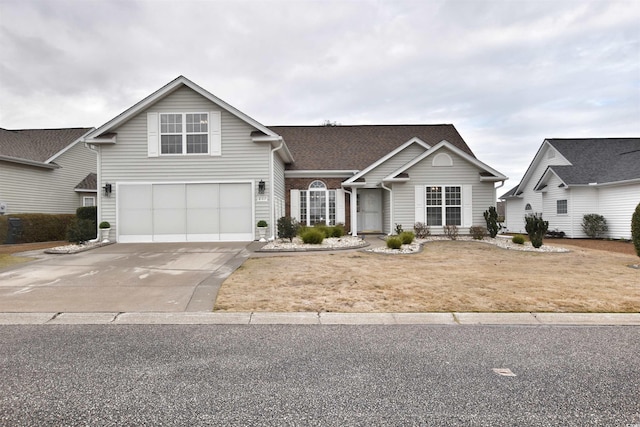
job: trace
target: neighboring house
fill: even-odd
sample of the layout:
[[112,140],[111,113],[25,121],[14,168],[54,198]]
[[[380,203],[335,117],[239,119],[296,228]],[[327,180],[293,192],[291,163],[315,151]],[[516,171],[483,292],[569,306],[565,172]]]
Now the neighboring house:
[[525,231],[525,216],[532,213],[541,213],[549,223],[549,230],[565,231],[567,237],[576,238],[587,237],[582,230],[582,222],[584,214],[601,214],[606,220],[609,228],[608,237],[631,239],[631,217],[640,200],[640,138],[592,138],[588,139],[546,139],[538,151],[520,183],[501,197],[506,203],[506,227],[508,231],[521,233]]
[[96,172],[96,153],[82,143],[83,136],[89,132],[91,128],[58,129],[0,130],[0,205],[4,205],[4,214],[29,213],[74,213],[79,206],[96,205],[96,187],[85,183],[84,187],[77,187],[91,174]]
[[505,181],[506,177],[478,160],[452,125],[328,126],[264,126],[187,79],[180,76],[83,138],[98,151],[98,187],[105,190],[100,192],[99,221],[110,221],[115,240],[123,242],[168,241],[246,241],[256,239],[256,221],[267,220],[271,238],[275,236],[277,219],[288,214],[305,223],[344,223],[350,232],[393,232],[397,223],[409,231],[417,220],[429,224],[433,233],[443,233],[443,224],[456,224],[464,234],[470,226],[484,224],[482,213],[496,202],[495,183]]

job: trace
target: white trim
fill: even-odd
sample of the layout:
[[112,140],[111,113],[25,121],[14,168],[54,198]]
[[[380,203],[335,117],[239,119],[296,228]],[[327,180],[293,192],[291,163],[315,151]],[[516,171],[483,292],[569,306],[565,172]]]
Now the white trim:
[[77,188],[73,190],[78,193],[97,193],[97,189],[77,189]]
[[[96,196],[82,196],[82,205],[83,207],[87,207],[96,206],[97,208],[97,203]],[[93,200],[93,204],[92,205],[88,205],[84,202],[88,199],[92,199]]]
[[443,140],[428,150],[400,168],[393,172],[383,179],[383,181],[387,181],[395,179],[396,175],[404,172],[416,164],[443,148],[447,148],[457,155],[481,169],[494,175],[497,181],[503,181],[508,179],[506,176],[466,153],[452,144],[445,140]]
[[101,134],[106,133],[116,128],[134,116],[149,108],[153,104],[177,90],[182,86],[186,86],[220,107],[267,135],[274,136],[279,136],[263,125],[212,94],[185,77],[180,76],[175,79],[109,121],[82,138],[86,142],[98,142],[96,141],[86,141],[96,137],[100,137]]
[[[549,173],[550,173],[556,176],[561,183],[562,184],[566,187],[568,187],[568,186],[549,165],[541,177],[533,188],[534,192],[542,192],[543,188],[539,188],[542,184],[546,182],[549,177]],[[588,184],[589,186],[592,184]]]
[[7,156],[0,155],[0,161],[4,161],[14,163],[22,164],[49,169],[57,169],[61,166],[54,164],[50,164],[18,158]]
[[388,160],[392,158],[399,153],[415,143],[421,146],[427,150],[429,150],[430,146],[417,137],[414,137],[400,146],[395,149],[380,159],[370,165],[366,168],[362,170],[343,183],[343,185],[347,185],[360,178],[372,170],[384,163]]
[[357,170],[285,170],[285,178],[347,178],[351,177],[359,171]]

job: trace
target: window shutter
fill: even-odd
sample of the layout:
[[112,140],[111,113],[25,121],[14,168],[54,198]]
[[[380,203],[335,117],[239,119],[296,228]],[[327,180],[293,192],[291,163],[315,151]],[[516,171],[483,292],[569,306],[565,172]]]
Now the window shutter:
[[300,213],[299,190],[292,189],[291,191],[290,189],[290,209],[289,216],[293,218],[299,219]]
[[210,148],[210,156],[221,156],[221,111],[211,111],[209,114],[209,126]]
[[340,223],[345,224],[346,219],[345,208],[345,191],[342,189],[336,189],[336,214],[335,212],[336,218],[336,223]]
[[463,223],[463,227],[471,227],[473,224],[472,194],[472,185],[462,185],[462,201],[463,211],[462,215]]
[[415,215],[414,222],[420,222],[425,223],[425,186],[421,185],[418,185],[414,187],[415,189]]
[[147,131],[148,153],[148,157],[158,157],[159,153],[159,132],[158,113],[153,112],[149,112],[147,115]]

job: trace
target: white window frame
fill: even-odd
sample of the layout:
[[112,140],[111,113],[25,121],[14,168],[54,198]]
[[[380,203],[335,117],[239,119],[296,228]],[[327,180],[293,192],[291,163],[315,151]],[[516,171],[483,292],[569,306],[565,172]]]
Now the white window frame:
[[[556,200],[556,214],[559,215],[567,215],[568,213],[568,200],[566,199],[558,199],[560,200]],[[560,203],[563,202],[564,202],[564,212],[560,212]]]
[[[82,202],[82,206],[85,207],[96,206],[96,197],[94,196],[83,196]],[[87,204],[88,199],[89,200],[92,200],[92,204]]]
[[319,180],[315,180],[304,190],[300,190],[300,198],[298,217],[307,225],[311,225],[311,208],[310,210],[312,192],[324,192],[325,208],[324,223],[331,226],[335,225],[337,214],[337,194],[335,189],[328,189],[325,183]]
[[[446,225],[455,225],[459,227],[463,225],[464,220],[463,218],[464,214],[463,189],[463,185],[426,185],[424,191],[425,196],[424,205],[425,223],[431,227],[442,227]],[[428,205],[429,199],[427,195],[427,189],[440,189],[440,193],[441,197],[439,205]],[[429,216],[427,212],[429,208],[441,208],[441,224],[433,224],[429,222]],[[459,188],[459,204],[447,204],[447,188]],[[459,223],[455,224],[448,224],[447,208],[458,208],[460,213],[459,218]]]
[[[158,147],[160,156],[208,156],[211,152],[211,139],[210,135],[211,123],[211,118],[209,112],[193,111],[195,112],[160,112],[158,118]],[[162,137],[166,135],[181,135],[182,151],[181,153],[162,153]],[[207,139],[207,150],[203,153],[191,153],[187,152],[188,145],[187,140],[189,135],[205,135]],[[187,132],[187,115],[194,115],[192,114],[206,115],[207,124],[207,131],[195,131]],[[179,115],[181,118],[181,132],[162,132],[162,118],[169,115]]]

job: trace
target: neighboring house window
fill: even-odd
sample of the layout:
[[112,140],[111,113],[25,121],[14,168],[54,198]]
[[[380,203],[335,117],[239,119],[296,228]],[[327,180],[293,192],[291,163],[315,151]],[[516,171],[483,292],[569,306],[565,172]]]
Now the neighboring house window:
[[164,113],[160,115],[160,142],[161,154],[208,154],[209,148],[209,117],[208,113]]
[[96,198],[92,196],[84,196],[83,199],[83,205],[84,207],[91,206],[96,206]]
[[321,181],[316,180],[312,182],[307,190],[300,190],[300,217],[301,221],[308,225],[314,225],[319,223],[323,223],[329,225],[334,225],[336,216],[336,191],[327,189],[326,185]]
[[532,208],[531,204],[527,203],[525,207],[525,211],[531,211],[532,209]]
[[557,200],[557,213],[558,215],[562,214],[566,214],[568,213],[568,209],[567,200]]
[[460,226],[462,223],[462,207],[461,186],[428,186],[426,189],[426,221],[428,226],[434,226],[453,225]]

